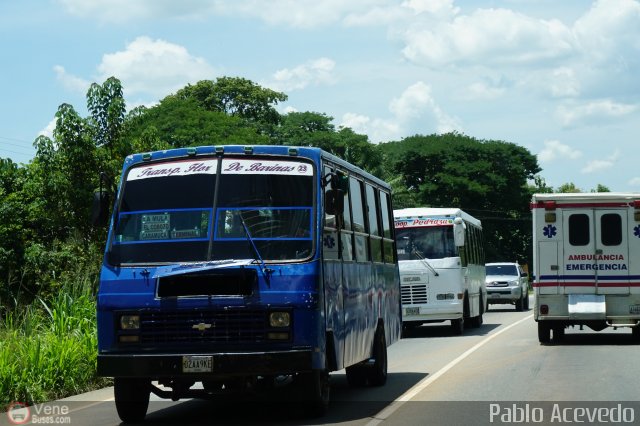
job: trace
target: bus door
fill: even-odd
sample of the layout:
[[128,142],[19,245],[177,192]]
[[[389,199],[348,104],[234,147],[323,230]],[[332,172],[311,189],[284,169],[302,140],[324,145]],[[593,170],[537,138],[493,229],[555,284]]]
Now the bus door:
[[623,210],[607,209],[565,209],[562,213],[564,248],[562,270],[564,288],[560,291],[566,294],[629,294],[628,257],[628,245],[626,233],[622,232],[623,223],[626,229],[627,212]]

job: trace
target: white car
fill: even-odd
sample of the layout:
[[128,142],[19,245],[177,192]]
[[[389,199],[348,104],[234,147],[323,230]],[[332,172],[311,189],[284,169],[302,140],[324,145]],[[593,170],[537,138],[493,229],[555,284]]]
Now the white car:
[[528,284],[528,275],[518,263],[512,262],[499,262],[497,263],[488,263],[485,265],[486,275],[486,280],[487,300],[489,304],[515,304],[516,310],[523,311],[529,309]]

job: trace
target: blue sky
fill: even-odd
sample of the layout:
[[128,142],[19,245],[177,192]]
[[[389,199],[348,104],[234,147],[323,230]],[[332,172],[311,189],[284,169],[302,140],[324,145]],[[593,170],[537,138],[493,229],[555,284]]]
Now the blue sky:
[[317,111],[333,117],[335,126],[348,126],[378,143],[415,135],[457,131],[479,139],[503,140],[523,146],[538,157],[546,183],[555,187],[571,181],[586,192],[602,183],[614,191],[640,191],[640,168],[637,163],[640,111],[640,0],[346,0],[0,0],[0,94],[0,155],[25,164],[34,156],[32,144],[39,133],[50,134],[57,106],[67,102],[86,117],[86,92],[89,84],[114,76],[123,82],[128,109],[141,104],[151,105],[189,83],[225,76],[242,77],[288,94],[288,101],[278,106],[281,111]]

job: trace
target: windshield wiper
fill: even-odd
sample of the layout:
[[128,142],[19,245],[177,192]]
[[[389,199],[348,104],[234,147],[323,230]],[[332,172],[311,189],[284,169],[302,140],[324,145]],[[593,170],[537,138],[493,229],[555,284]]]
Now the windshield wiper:
[[438,272],[432,266],[419,250],[414,246],[412,248],[412,253],[417,256],[434,275],[435,276],[439,276]]
[[234,213],[239,216],[248,241],[253,250],[256,257],[260,264],[260,270],[267,284],[270,285],[270,274],[274,271],[267,267],[264,261],[260,255],[259,251],[252,238],[250,234],[249,230],[241,213]]

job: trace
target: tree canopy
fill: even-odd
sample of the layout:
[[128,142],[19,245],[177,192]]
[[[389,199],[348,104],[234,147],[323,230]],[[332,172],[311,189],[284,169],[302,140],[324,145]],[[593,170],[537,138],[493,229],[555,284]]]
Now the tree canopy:
[[[287,95],[261,86],[245,78],[229,77],[201,81],[183,88],[159,101],[156,105],[127,110],[120,81],[113,76],[101,84],[93,83],[87,93],[88,117],[81,117],[71,104],[61,104],[56,113],[56,126],[52,137],[40,136],[34,141],[36,155],[27,165],[18,165],[7,159],[0,159],[0,308],[19,298],[55,291],[61,277],[75,269],[97,270],[107,231],[91,227],[89,217],[94,191],[100,186],[100,173],[115,181],[119,177],[124,157],[132,153],[187,146],[235,144],[242,145],[270,144],[320,147],[390,182],[393,188],[393,202],[396,208],[416,206],[458,206],[484,221],[488,260],[528,261],[530,257],[530,215],[528,205],[532,193],[553,191],[541,176],[536,157],[523,147],[505,141],[479,140],[463,134],[417,135],[377,145],[371,143],[366,135],[332,124],[333,118],[321,112],[278,112],[277,105],[287,100]],[[575,185],[566,183],[559,190],[576,190]],[[604,185],[598,185],[597,192],[608,190]]]

